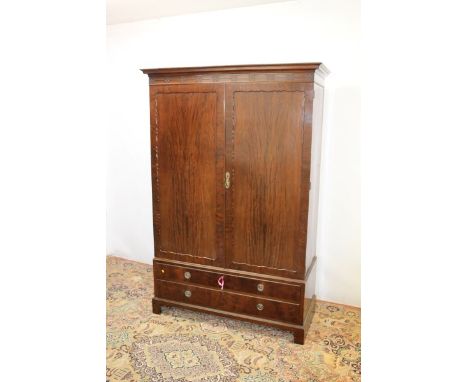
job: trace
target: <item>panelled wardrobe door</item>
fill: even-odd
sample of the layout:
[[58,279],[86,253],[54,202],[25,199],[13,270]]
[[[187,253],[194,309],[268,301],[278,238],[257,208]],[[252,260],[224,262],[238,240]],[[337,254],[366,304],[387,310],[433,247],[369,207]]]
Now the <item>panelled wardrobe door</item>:
[[313,92],[312,83],[242,83],[226,85],[226,170],[230,175],[230,186],[226,193],[226,267],[235,269],[300,279],[304,277],[304,264],[307,222],[310,164],[312,102]]
[[150,85],[151,115],[152,133],[151,137],[154,233],[156,257],[214,266],[224,266],[224,217],[225,213],[224,178],[225,135],[224,124],[224,86],[220,84],[193,84],[189,85]]

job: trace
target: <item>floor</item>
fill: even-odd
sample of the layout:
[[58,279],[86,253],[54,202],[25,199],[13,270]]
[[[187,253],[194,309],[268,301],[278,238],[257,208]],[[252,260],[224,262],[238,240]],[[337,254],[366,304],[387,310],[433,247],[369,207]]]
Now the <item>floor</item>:
[[107,257],[107,381],[176,382],[190,381],[197,382],[232,382],[236,381],[255,382],[324,381],[331,382],[360,381],[361,360],[360,327],[360,309],[331,303],[318,301],[316,313],[304,345],[295,345],[291,333],[262,326],[176,308],[164,308],[161,315],[152,314],[151,303],[153,293],[152,266],[115,257]]

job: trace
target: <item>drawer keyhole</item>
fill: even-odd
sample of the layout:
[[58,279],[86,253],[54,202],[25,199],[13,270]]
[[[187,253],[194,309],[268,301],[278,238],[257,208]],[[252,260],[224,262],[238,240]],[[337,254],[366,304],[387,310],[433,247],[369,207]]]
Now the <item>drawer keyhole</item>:
[[188,280],[191,278],[191,273],[187,271],[187,272],[184,273],[184,278]]
[[262,311],[264,308],[263,304],[260,303],[256,305],[257,309],[257,310]]
[[187,290],[184,292],[184,293],[187,298],[190,298],[191,296],[191,291]]

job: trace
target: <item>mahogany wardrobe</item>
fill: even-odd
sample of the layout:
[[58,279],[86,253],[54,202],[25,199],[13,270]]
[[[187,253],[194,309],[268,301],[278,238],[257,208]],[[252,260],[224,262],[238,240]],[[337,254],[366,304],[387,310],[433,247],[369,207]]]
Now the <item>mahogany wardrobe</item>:
[[149,78],[154,245],[154,287],[153,312],[159,315],[162,306],[174,306],[275,327],[293,332],[295,343],[302,344],[314,313],[316,273],[316,239],[324,85],[327,69],[320,63],[256,65],[186,68],[143,69]]

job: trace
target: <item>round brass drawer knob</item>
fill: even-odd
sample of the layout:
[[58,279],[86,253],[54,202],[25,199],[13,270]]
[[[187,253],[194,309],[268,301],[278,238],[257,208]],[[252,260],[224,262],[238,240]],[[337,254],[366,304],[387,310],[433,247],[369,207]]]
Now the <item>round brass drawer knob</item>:
[[184,292],[184,293],[187,298],[191,297],[192,293],[191,295],[191,291],[187,290]]
[[261,292],[264,290],[264,285],[260,283],[257,285],[257,289],[260,293]]
[[260,303],[256,305],[257,309],[257,310],[262,311],[264,308],[263,304]]
[[184,278],[188,280],[189,279],[191,278],[191,273],[187,271],[184,273]]

